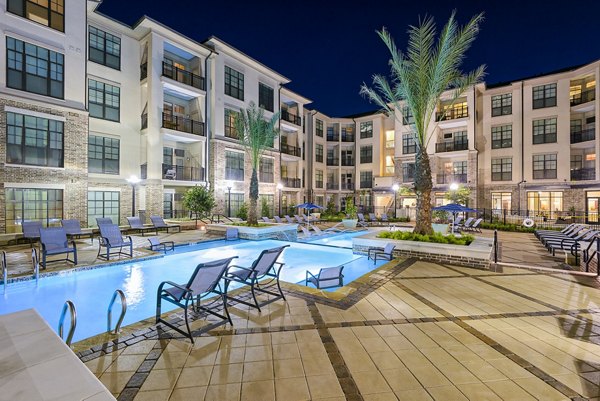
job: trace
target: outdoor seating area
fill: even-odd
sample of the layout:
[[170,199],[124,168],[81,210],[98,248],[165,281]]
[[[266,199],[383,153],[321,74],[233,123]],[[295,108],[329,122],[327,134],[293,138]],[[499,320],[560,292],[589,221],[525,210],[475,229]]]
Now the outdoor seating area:
[[583,251],[588,251],[589,246],[600,236],[600,231],[592,228],[588,225],[571,223],[560,231],[552,230],[536,230],[534,233],[536,237],[545,248],[554,256],[556,256],[556,251],[562,251],[563,254],[569,254],[579,259]]

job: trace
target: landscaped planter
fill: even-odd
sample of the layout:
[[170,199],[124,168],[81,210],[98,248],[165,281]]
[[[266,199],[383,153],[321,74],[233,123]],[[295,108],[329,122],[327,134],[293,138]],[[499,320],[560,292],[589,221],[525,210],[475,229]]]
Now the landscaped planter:
[[346,228],[356,228],[358,221],[357,219],[342,219],[342,223],[345,229]]
[[297,241],[297,236],[298,224],[288,224],[266,223],[261,223],[269,225],[266,227],[256,227],[242,226],[223,224],[207,224],[207,231],[209,234],[224,235],[227,228],[236,228],[239,233],[239,237],[242,239],[256,240],[273,239],[288,241]]

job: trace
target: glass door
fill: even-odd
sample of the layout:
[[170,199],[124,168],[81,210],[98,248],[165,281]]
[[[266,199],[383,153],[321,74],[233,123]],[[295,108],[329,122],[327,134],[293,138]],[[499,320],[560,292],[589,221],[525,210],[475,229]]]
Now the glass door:
[[586,223],[598,223],[598,214],[600,202],[600,192],[588,192],[586,198]]

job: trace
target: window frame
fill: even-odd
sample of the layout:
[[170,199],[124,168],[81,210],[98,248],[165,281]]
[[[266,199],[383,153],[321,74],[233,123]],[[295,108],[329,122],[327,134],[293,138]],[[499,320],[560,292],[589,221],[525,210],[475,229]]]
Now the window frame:
[[[492,117],[507,115],[512,115],[512,93],[506,93],[502,94],[491,96],[491,111]],[[495,101],[500,105],[494,106]],[[508,98],[509,102],[505,102]]]
[[[119,175],[120,173],[120,139],[90,134],[88,138],[88,173],[100,174]],[[91,157],[92,149],[94,147],[101,147],[101,159]],[[92,171],[92,165],[91,160],[100,160],[101,164],[100,171]],[[107,168],[107,161],[112,161],[116,160],[116,171]],[[102,139],[102,143],[92,143],[92,137],[95,140]],[[114,149],[116,149],[116,159],[109,157],[114,156]],[[100,152],[94,151],[93,153],[97,154]],[[116,147],[114,146],[116,141]],[[113,151],[107,151],[112,149]]]
[[[540,85],[532,87],[532,109],[537,109],[549,107],[553,107],[557,105],[557,83],[551,83],[549,84]],[[549,93],[554,95],[548,95]]]
[[[88,81],[88,109],[90,117],[115,122],[120,122],[120,87],[118,86],[99,81],[89,78]],[[96,101],[92,101],[92,91],[98,92],[102,97],[102,104]],[[107,97],[110,96],[117,99],[117,106],[107,104]],[[96,115],[92,110],[91,104],[101,108],[102,116]],[[107,110],[116,110],[117,118],[115,119],[107,117]],[[92,87],[92,83],[95,83],[95,87]],[[110,88],[112,92],[106,90]]]
[[229,96],[242,101],[244,100],[244,73],[241,72],[229,66],[225,65],[224,68],[224,93]]
[[324,146],[321,144],[315,144],[315,161],[318,162],[323,163],[324,157]]
[[[537,155],[533,155],[532,160],[533,163],[532,168],[532,175],[533,179],[557,179],[557,154],[539,154]],[[535,172],[542,172],[542,174],[537,174],[537,177]],[[552,164],[554,165],[554,168],[549,168]],[[554,174],[548,174],[548,172],[552,172],[553,170]],[[536,162],[538,167],[536,170]],[[541,160],[538,158],[544,158]]]
[[[48,0],[48,7],[35,3],[29,0],[7,0],[7,12],[16,15],[34,23],[41,25],[60,32],[65,32],[65,9],[64,0]],[[36,7],[47,10],[47,24],[41,22],[30,18],[27,15],[27,4],[31,4]],[[54,19],[52,15],[57,15],[62,17],[62,28],[55,27],[52,23]],[[62,5],[56,5],[62,8],[62,13],[52,9],[52,3],[58,3],[62,1]],[[21,13],[17,12],[19,7],[21,9]],[[17,6],[16,3],[20,3]]]
[[[271,87],[259,81],[259,88],[258,92],[259,106],[268,111],[273,112],[274,110],[274,89]],[[266,99],[266,105],[264,102]]]
[[[404,133],[406,134],[402,134],[402,153],[405,154],[416,154],[417,150],[416,140],[415,139],[413,134],[409,133]],[[413,150],[411,152],[411,149],[415,149]]]
[[363,164],[372,163],[373,153],[373,146],[371,145],[367,145],[363,146],[360,146],[360,163]]
[[[117,70],[121,71],[121,38],[94,26],[90,25],[88,29],[88,60],[101,65]],[[102,49],[92,45],[92,35],[98,38],[97,42],[102,42]],[[102,60],[92,58],[92,48],[102,54]],[[112,43],[112,48],[118,48],[118,56],[108,51],[108,43]],[[115,66],[107,62],[107,55],[117,59],[117,65]],[[92,29],[97,32],[92,33]]]
[[[494,126],[491,129],[491,135],[492,141],[491,145],[492,149],[512,148],[512,125],[507,123],[506,125]],[[496,136],[498,137],[495,140],[494,137]]]
[[[414,182],[415,167],[415,163],[405,162],[403,163],[402,164],[402,177],[403,181],[401,182]],[[410,171],[412,171],[412,174],[410,174]]]
[[[557,143],[557,118],[555,117],[536,119],[532,121],[532,142],[534,145],[538,144],[553,143]],[[554,126],[554,132],[548,132],[548,127]],[[536,132],[536,127],[543,127],[542,132]],[[543,124],[535,124],[542,122]]]
[[[57,168],[64,168],[64,144],[65,138],[63,121],[34,116],[12,112],[6,112],[6,163],[11,164],[26,165]],[[32,152],[37,149],[37,153],[43,149],[45,164],[27,162],[28,149]],[[18,147],[20,155],[20,160],[13,160],[9,154],[11,149],[15,149]],[[36,144],[41,141],[46,144],[43,146],[34,146],[27,143],[33,140]],[[59,160],[56,165],[48,162],[52,160]],[[35,126],[32,126],[28,120],[35,120]],[[21,125],[16,125],[17,119],[21,119]],[[51,147],[53,143],[55,144],[59,143],[60,147]],[[58,158],[53,157],[55,152],[61,156]],[[38,133],[46,133],[42,138]],[[15,138],[14,143],[10,143],[11,138]],[[21,134],[16,134],[19,129]],[[33,130],[34,135],[31,134]]]
[[237,152],[226,150],[225,153],[225,180],[235,181],[239,181],[243,182],[245,179],[245,157],[244,153]]
[[[362,170],[364,171],[360,171],[359,175],[360,183],[360,188],[372,188],[373,186],[373,172],[370,170]],[[369,180],[366,179],[369,178]]]
[[[120,221],[121,206],[120,208],[121,195],[120,191],[100,190],[94,190],[94,188],[89,188],[87,195],[87,205],[88,213],[87,211],[88,225],[97,224],[93,219],[95,217],[116,217],[117,223],[118,225]],[[97,212],[99,208],[91,205],[92,202],[96,204],[101,203],[101,216]],[[94,193],[94,199],[90,199],[91,193]],[[98,194],[102,194],[101,199],[96,198]],[[111,198],[107,200],[107,194],[110,194]],[[117,212],[116,214],[114,213],[115,203]],[[116,199],[112,198],[112,197],[116,195]],[[112,212],[107,213],[107,209]],[[95,210],[95,214],[91,212]]]
[[315,128],[315,134],[318,136],[322,138],[324,134],[324,125],[322,120],[318,119],[316,119]]
[[360,123],[360,139],[365,139],[374,137],[373,136],[373,121],[364,121]]
[[500,158],[493,158],[491,161],[491,181],[512,181],[512,158],[508,157],[509,158],[504,157]]
[[239,136],[235,126],[235,119],[241,112],[228,108],[224,108],[224,136],[233,139],[239,140]]
[[[261,157],[259,163],[259,182],[266,183],[274,183],[274,171],[275,171],[274,167],[275,163],[273,158],[265,157]],[[267,168],[267,170],[264,169]]]
[[[23,220],[32,221],[41,221],[44,227],[50,226],[52,222],[60,221],[64,215],[64,191],[61,189],[39,188],[23,188],[7,187],[4,189],[5,199],[4,205],[6,229],[6,233],[17,232],[10,229],[17,228]],[[28,202],[30,203],[29,207],[25,207]],[[30,196],[25,196],[27,191]],[[30,207],[32,202],[35,207]],[[22,195],[17,196],[18,192]],[[32,210],[34,217],[31,216]]]

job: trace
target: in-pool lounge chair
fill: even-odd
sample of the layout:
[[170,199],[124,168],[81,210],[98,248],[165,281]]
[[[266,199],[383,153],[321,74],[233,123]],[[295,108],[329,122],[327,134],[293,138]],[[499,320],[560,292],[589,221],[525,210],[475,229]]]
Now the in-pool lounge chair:
[[160,251],[165,253],[168,251],[173,251],[174,249],[174,242],[172,241],[165,241],[161,242],[159,238],[155,236],[148,238],[148,240],[150,244],[150,250],[155,251]]
[[343,286],[343,277],[344,277],[342,273],[344,266],[342,265],[340,266],[325,268],[320,269],[319,273],[316,276],[309,272],[311,271],[306,271],[306,275],[305,284],[307,287],[309,282],[313,284],[318,289],[324,289]]
[[393,250],[395,249],[395,245],[391,243],[387,243],[384,248],[374,247],[368,249],[368,259],[374,259],[374,265],[377,261],[377,258],[382,259],[393,260]]
[[[114,224],[103,224],[99,226],[100,234],[99,241],[100,239],[99,249],[97,257],[108,261],[111,255],[123,255],[132,257],[132,248],[133,244],[130,236],[123,237],[118,226]],[[111,253],[111,249],[119,249],[119,251],[115,253]],[[129,248],[129,253],[123,251],[123,248]],[[106,248],[106,253],[102,254],[102,248]]]
[[279,224],[283,224],[283,222],[280,216],[274,216],[274,218],[275,222]]
[[179,233],[181,230],[181,226],[176,224],[167,224],[163,219],[161,216],[155,215],[156,216],[151,216],[150,219],[153,225],[154,229],[158,230],[161,229],[165,229],[168,233],[170,228],[176,228]]
[[[279,284],[279,276],[284,264],[276,261],[282,253],[290,245],[263,250],[250,267],[232,266],[228,269],[224,277],[226,280],[225,293],[231,282],[235,282],[250,286],[252,297],[255,303],[250,303],[245,300],[239,298],[227,297],[238,302],[251,307],[257,308],[260,313],[260,307],[279,299],[286,299]],[[273,297],[259,304],[256,297],[256,291],[260,291]],[[275,285],[277,288],[277,293],[267,289]],[[261,283],[261,280],[267,280],[267,283]]]
[[127,221],[128,221],[130,227],[129,231],[134,230],[132,231],[137,231],[142,234],[143,237],[145,233],[149,231],[156,231],[157,236],[158,234],[158,230],[156,227],[152,227],[144,226],[141,221],[140,217],[134,216],[132,217],[127,217]]
[[264,216],[262,218],[263,222],[268,223],[272,222],[271,221],[268,217]]
[[[74,241],[71,242],[72,246],[70,248],[65,229],[62,227],[52,227],[48,228],[44,228],[40,229],[40,234],[41,252],[42,260],[41,264],[42,269],[46,269],[47,263],[47,256],[67,254],[65,259],[52,260],[52,262],[59,261],[66,261],[71,262],[75,265],[77,265],[77,252],[76,245]],[[69,254],[73,252],[73,259],[69,259]]]
[[23,238],[28,239],[32,248],[33,246],[33,242],[40,239],[40,231],[42,228],[42,223],[39,221],[23,221],[22,224]]
[[[228,322],[233,325],[227,309],[227,300],[226,289],[222,290],[220,283],[230,263],[236,256],[230,258],[198,264],[187,283],[183,284],[179,284],[169,281],[165,281],[160,284],[157,291],[156,323],[161,323],[169,327],[190,339],[193,345],[194,341],[189,324],[188,317],[188,308],[190,304],[197,311],[202,311],[217,317],[221,320],[214,322],[198,330],[195,334],[200,334],[215,328]],[[163,300],[178,306],[184,310],[184,320],[187,328],[187,332],[162,318],[161,304]],[[201,299],[216,295],[222,299],[224,314],[218,313],[213,300],[205,306],[201,305]],[[194,306],[194,298],[196,301]]]

